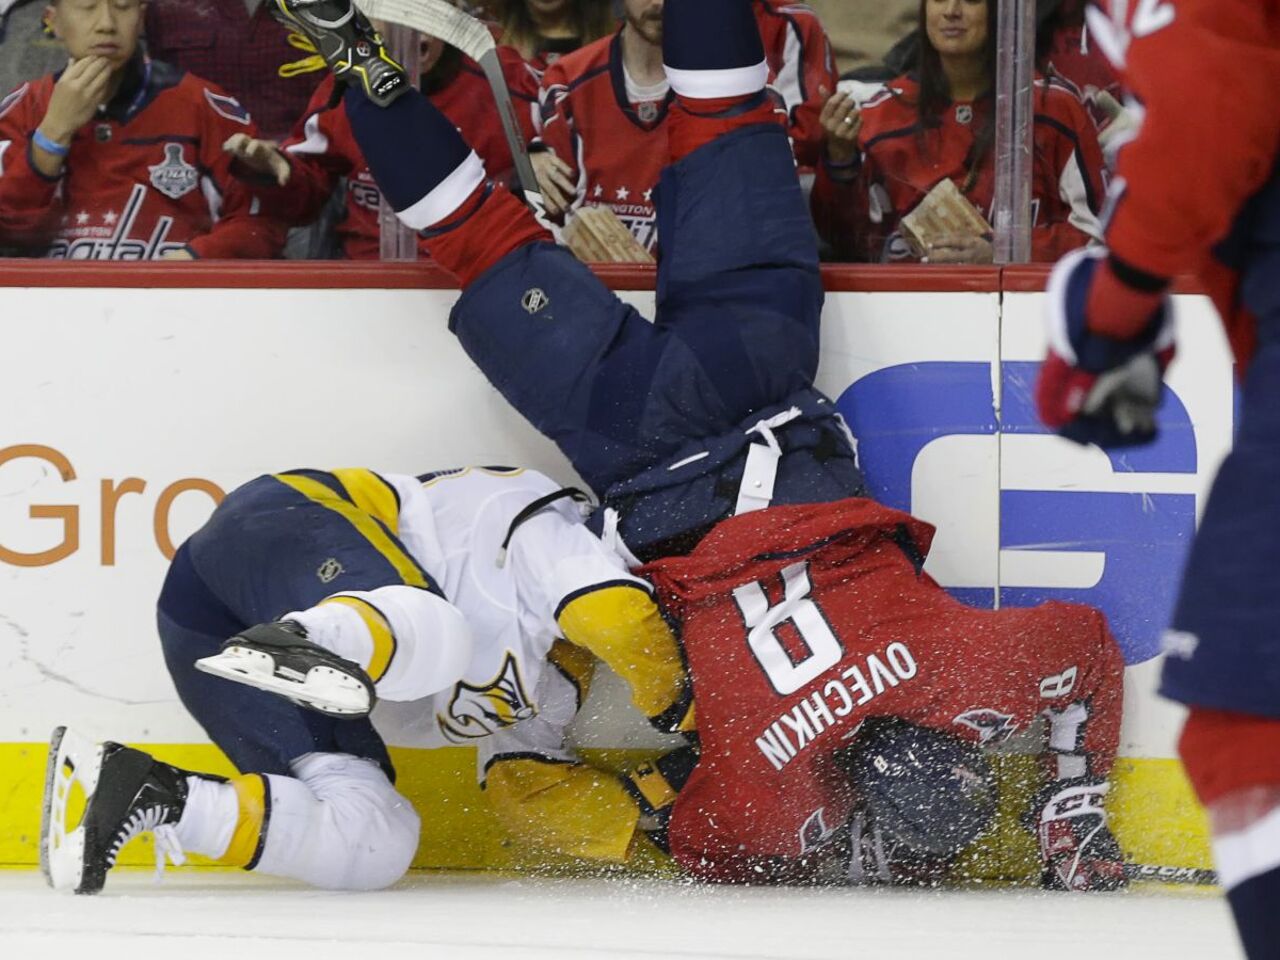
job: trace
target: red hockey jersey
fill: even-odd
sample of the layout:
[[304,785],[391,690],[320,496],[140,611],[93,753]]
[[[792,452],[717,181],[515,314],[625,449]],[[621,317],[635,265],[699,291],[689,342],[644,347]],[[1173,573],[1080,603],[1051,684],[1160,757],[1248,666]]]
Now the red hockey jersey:
[[[906,74],[894,80],[862,108],[863,124],[858,138],[862,154],[860,174],[850,180],[839,182],[826,164],[820,164],[812,202],[820,233],[842,259],[879,261],[909,258],[912,254],[898,232],[898,224],[940,180],[950,177],[990,223],[995,184],[994,154],[988,149],[973,177],[970,170],[976,137],[993,105],[989,100],[952,103],[922,137],[918,132],[916,105],[919,86]],[[1098,217],[1104,197],[1103,161],[1094,124],[1076,94],[1063,83],[1041,78],[1036,81],[1032,194],[1033,200],[1032,258],[1051,262],[1065,252],[1102,237]]]
[[835,91],[838,77],[830,41],[816,13],[804,4],[785,0],[755,0],[754,8],[760,28],[770,72],[770,84],[781,97],[788,113],[790,134],[798,165],[813,168],[819,161],[824,134],[819,118],[823,105]]
[[285,231],[278,223],[258,214],[258,203],[248,188],[230,175],[231,159],[221,147],[233,133],[258,133],[246,110],[218,88],[160,62],[137,59],[117,94],[100,115],[75,134],[61,177],[50,181],[30,164],[30,138],[45,116],[57,76],[51,75],[21,86],[0,101],[0,246],[14,246],[33,254],[68,259],[145,260],[184,248],[203,258],[266,258],[278,255]]
[[1212,293],[1243,368],[1252,344],[1252,324],[1237,302],[1235,276],[1210,257],[1211,248],[1224,237],[1248,199],[1273,175],[1280,152],[1280,113],[1274,102],[1280,86],[1280,0],[1145,0],[1139,3],[1110,3],[1111,14],[1089,10],[1090,34],[1120,68],[1126,87],[1134,93],[1145,109],[1141,132],[1118,154],[1114,210],[1106,230],[1107,245],[1125,262],[1160,277],[1197,272]]
[[[335,81],[328,75],[315,93],[302,120],[282,146],[294,169],[282,202],[273,199],[274,208],[292,222],[307,223],[315,219],[342,178],[346,178],[344,215],[334,229],[342,249],[348,259],[377,259],[380,254],[379,212],[382,196],[355,139],[342,101],[330,108]],[[501,180],[511,176],[514,164],[491,90],[479,66],[465,57],[456,75],[445,85],[429,94],[429,99],[455,124],[483,162],[490,176]],[[538,80],[512,47],[499,47],[499,55],[526,143],[533,138],[538,107]]]
[[652,99],[634,99],[623,65],[621,31],[562,57],[547,69],[543,82],[543,126],[540,143],[569,165],[577,189],[575,207],[583,204],[609,207],[642,245],[652,252],[657,246],[656,211],[652,197],[662,169],[669,159],[666,119],[674,96],[664,84]]
[[692,873],[727,880],[748,880],[805,856],[844,823],[856,798],[835,757],[869,716],[892,716],[984,744],[996,743],[1048,714],[1047,767],[1058,776],[1106,778],[1117,748],[1122,701],[1123,661],[1102,615],[1091,608],[1054,602],[1029,609],[978,610],[953,599],[918,568],[934,530],[919,520],[861,498],[828,504],[775,507],[731,518],[718,525],[689,556],[663,559],[644,568],[668,610],[678,618],[693,683],[702,759],[676,801],[670,826],[671,854]]

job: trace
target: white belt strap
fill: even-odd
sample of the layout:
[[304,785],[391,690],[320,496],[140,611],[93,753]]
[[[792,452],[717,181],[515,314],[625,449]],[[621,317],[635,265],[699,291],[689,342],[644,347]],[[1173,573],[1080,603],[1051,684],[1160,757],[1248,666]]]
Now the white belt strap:
[[618,554],[626,564],[629,569],[635,569],[643,565],[626,544],[619,531],[619,522],[620,518],[617,510],[611,507],[604,507],[603,522],[600,538],[604,545]]
[[747,430],[746,434],[759,433],[765,443],[749,443],[737,500],[734,510],[734,516],[768,507],[773,499],[778,464],[782,454],[773,430],[801,416],[799,407],[792,407],[774,416],[760,421]]

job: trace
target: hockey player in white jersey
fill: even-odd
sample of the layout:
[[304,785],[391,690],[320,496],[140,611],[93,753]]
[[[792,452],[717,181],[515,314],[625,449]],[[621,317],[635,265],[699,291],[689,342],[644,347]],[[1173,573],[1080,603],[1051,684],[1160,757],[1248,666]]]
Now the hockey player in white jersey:
[[[208,522],[177,550],[158,603],[158,627],[165,659],[182,702],[241,773],[230,780],[179,769],[118,743],[92,744],[60,727],[51,748],[41,853],[53,886],[96,893],[127,839],[148,830],[156,834],[158,855],[182,862],[186,853],[330,888],[373,889],[395,882],[408,867],[418,846],[420,815],[397,790],[385,740],[421,747],[476,742],[480,777],[490,803],[513,834],[533,846],[596,861],[622,862],[652,841],[662,846],[665,808],[692,766],[692,751],[680,749],[623,777],[581,763],[563,741],[597,657],[631,684],[633,702],[657,728],[673,733],[691,724],[691,698],[678,647],[645,582],[629,574],[622,558],[582,525],[581,495],[529,470],[470,468],[414,478],[365,470],[293,471],[260,477],[232,492]],[[83,819],[74,830],[66,824],[67,800],[77,780],[89,796]]]

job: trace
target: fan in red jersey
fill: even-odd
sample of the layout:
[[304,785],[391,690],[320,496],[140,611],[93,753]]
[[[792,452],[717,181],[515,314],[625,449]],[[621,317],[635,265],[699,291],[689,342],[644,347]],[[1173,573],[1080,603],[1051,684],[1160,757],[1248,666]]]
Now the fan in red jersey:
[[236,133],[257,133],[248,113],[236,100],[198,78],[146,57],[137,48],[143,7],[138,0],[93,0],[73,4],[64,0],[50,6],[50,23],[72,58],[66,70],[19,87],[0,100],[0,246],[67,259],[138,260],[204,257],[272,257],[279,251],[284,231],[257,213],[257,201],[231,174],[232,159],[222,152],[223,142]]
[[[657,246],[653,189],[669,155],[666,120],[672,97],[661,63],[663,0],[623,0],[624,25],[618,32],[558,61],[544,76],[544,128],[534,160],[549,212],[558,216],[581,204],[608,206],[650,252]],[[806,6],[766,0],[757,0],[751,5],[765,49],[771,89],[786,113],[793,149],[801,166],[816,163],[823,134],[819,117],[822,106],[835,87],[836,77],[830,46],[817,17]]]
[[[289,223],[310,223],[318,217],[341,180],[345,178],[345,204],[333,233],[343,256],[349,259],[378,259],[380,252],[379,212],[382,196],[355,141],[346,112],[332,76],[321,82],[302,120],[278,150],[271,144],[243,139],[235,144],[237,154],[246,164],[288,182],[286,190],[272,193],[272,211]],[[478,65],[436,38],[424,38],[419,71],[419,88],[460,128],[483,160],[486,170],[498,180],[509,177],[514,165],[491,89]],[[512,47],[499,46],[499,55],[526,141],[533,137],[538,106],[538,82],[535,74]]]
[[[951,179],[971,205],[990,222],[995,180],[993,102],[996,0],[920,0],[922,46],[919,70],[890,80],[885,89],[861,106],[847,93],[829,100],[821,116],[829,137],[812,199],[820,232],[839,259],[876,261],[906,259],[914,255],[899,231],[900,223],[942,179]],[[1041,78],[1036,80],[1032,196],[1032,259],[1045,262],[1101,237],[1098,215],[1104,192],[1102,156],[1094,124],[1073,89],[1057,80]],[[965,234],[943,240],[922,254],[930,262],[984,263],[992,259],[990,238]]]

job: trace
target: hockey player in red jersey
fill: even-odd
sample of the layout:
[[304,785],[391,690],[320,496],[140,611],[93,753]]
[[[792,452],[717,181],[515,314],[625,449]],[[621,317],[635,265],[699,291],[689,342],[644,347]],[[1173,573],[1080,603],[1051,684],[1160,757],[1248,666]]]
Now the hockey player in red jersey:
[[1045,884],[1066,889],[1107,889],[1124,884],[1119,851],[1104,828],[1103,800],[1120,730],[1122,661],[1102,615],[1089,607],[1052,603],[1029,609],[977,610],[954,600],[920,569],[934,532],[929,525],[869,500],[851,499],[832,504],[776,507],[724,520],[687,556],[658,560],[643,569],[678,622],[694,688],[702,758],[675,800],[669,828],[672,856],[695,875],[730,881],[809,878],[831,851],[826,842],[842,824],[861,813],[862,834],[849,863],[854,877],[898,879],[914,853],[953,854],[974,837],[928,806],[929,787],[956,799],[950,806],[977,831],[986,824],[964,797],[991,789],[968,782],[981,767],[954,748],[945,755],[967,773],[918,771],[930,784],[911,784],[916,803],[877,804],[877,792],[895,777],[872,769],[852,779],[867,720],[891,718],[979,745],[996,744],[1046,717],[1043,761],[1048,785],[1028,814],[1045,859]]
[[[917,71],[897,77],[861,108],[847,93],[835,96],[822,112],[829,135],[812,200],[820,233],[841,259],[879,261],[911,258],[912,252],[899,233],[899,222],[943,179],[947,177],[990,223],[995,184],[993,87],[996,0],[921,0],[921,64]],[[1042,77],[1036,80],[1032,198],[1032,259],[1048,262],[1101,236],[1097,218],[1104,193],[1102,156],[1094,124],[1075,92],[1063,82]],[[991,262],[990,239],[958,237],[956,244],[924,252],[929,262]]]
[[1219,469],[1189,557],[1166,646],[1161,693],[1192,707],[1179,744],[1184,765],[1210,815],[1217,866],[1250,959],[1280,956],[1280,715],[1280,647],[1274,630],[1280,612],[1274,587],[1280,537],[1280,485],[1276,484],[1280,429],[1280,118],[1273,97],[1280,84],[1280,2],[1273,0],[1162,0],[1089,10],[1090,33],[1118,66],[1146,115],[1137,138],[1120,150],[1104,252],[1071,255],[1058,264],[1050,281],[1048,327],[1050,347],[1036,387],[1043,422],[1072,439],[1107,446],[1149,442],[1155,437],[1163,371],[1176,347],[1167,291],[1175,274],[1194,274],[1213,297],[1233,348],[1244,393],[1234,447]]
[[[343,255],[349,259],[375,259],[379,258],[381,194],[353,137],[345,109],[333,78],[329,76],[317,89],[302,119],[280,147],[242,137],[235,146],[237,156],[249,165],[284,180],[288,189],[272,196],[271,212],[287,223],[309,223],[318,216],[340,182],[345,177],[345,205],[334,230]],[[435,38],[427,38],[419,68],[419,88],[458,126],[496,179],[507,179],[514,165],[491,89],[477,64]],[[498,52],[526,142],[534,137],[538,98],[538,78],[512,47],[501,46]]]
[[0,100],[0,246],[59,258],[116,260],[272,257],[281,249],[283,229],[258,213],[256,199],[231,174],[232,158],[223,153],[223,143],[235,133],[257,133],[245,108],[214,86],[147,57],[137,47],[142,8],[141,0],[93,0],[87,3],[62,1],[52,4],[50,23],[72,57],[66,70],[21,86]]

